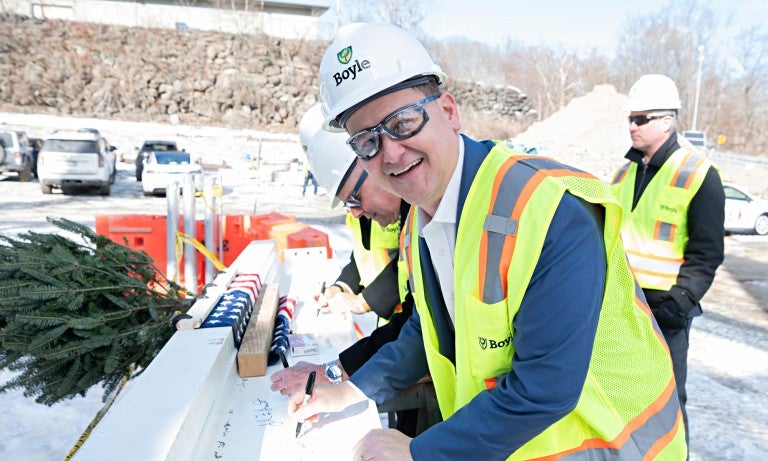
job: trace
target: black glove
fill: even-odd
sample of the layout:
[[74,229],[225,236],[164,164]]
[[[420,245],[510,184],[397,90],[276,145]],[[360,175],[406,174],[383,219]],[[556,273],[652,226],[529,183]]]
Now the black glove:
[[688,314],[685,310],[681,309],[677,302],[673,298],[669,298],[661,303],[654,313],[657,321],[660,327],[672,330],[679,330],[687,326],[688,319]]

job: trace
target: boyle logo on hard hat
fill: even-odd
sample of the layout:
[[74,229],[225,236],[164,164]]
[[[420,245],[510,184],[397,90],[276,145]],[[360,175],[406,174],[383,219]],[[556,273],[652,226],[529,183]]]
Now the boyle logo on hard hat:
[[352,47],[348,46],[337,53],[337,57],[338,61],[342,64],[346,64],[349,63],[352,57]]

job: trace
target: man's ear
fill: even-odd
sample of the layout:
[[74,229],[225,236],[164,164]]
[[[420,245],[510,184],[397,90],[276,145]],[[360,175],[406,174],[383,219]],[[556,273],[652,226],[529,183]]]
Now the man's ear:
[[455,132],[459,132],[461,129],[461,124],[460,115],[454,97],[450,92],[444,91],[437,101],[443,111],[446,115],[451,126]]
[[665,117],[664,119],[665,127],[664,132],[669,133],[670,132],[673,126],[674,121],[674,117]]

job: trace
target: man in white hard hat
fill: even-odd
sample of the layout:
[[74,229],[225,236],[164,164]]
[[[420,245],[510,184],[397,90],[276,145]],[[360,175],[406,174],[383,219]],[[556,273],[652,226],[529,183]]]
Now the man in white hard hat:
[[[398,197],[366,179],[367,174],[358,163],[356,155],[345,142],[347,136],[340,133],[332,133],[321,129],[323,119],[319,104],[307,110],[299,125],[300,142],[306,153],[309,164],[321,185],[329,191],[332,208],[342,203],[348,209],[347,224],[353,236],[353,249],[349,262],[342,270],[338,278],[319,295],[319,301],[325,308],[349,310],[360,315],[373,310],[381,320],[377,329],[339,354],[339,359],[320,365],[301,361],[272,375],[272,390],[289,394],[305,388],[308,373],[313,370],[317,371],[318,382],[335,383],[345,380],[364,364],[381,346],[395,339],[412,311],[413,301],[405,286],[405,278],[398,280],[398,239],[400,228],[410,206]],[[396,427],[405,434],[416,435],[418,410],[410,409],[396,412]]]
[[351,24],[341,28],[321,61],[319,80],[327,128],[350,133],[348,141],[371,179],[413,205],[401,236],[400,256],[408,273],[416,308],[396,341],[387,344],[345,383],[333,386],[318,385],[306,406],[301,392],[291,395],[287,411],[301,421],[323,411],[338,411],[366,396],[380,403],[430,372],[444,421],[412,439],[392,430],[372,430],[355,447],[354,460],[516,459],[683,459],[685,451],[684,430],[668,352],[628,266],[619,233],[622,211],[605,184],[593,176],[545,157],[524,155],[494,141],[478,142],[460,134],[461,121],[454,97],[444,89],[445,75],[414,36],[394,26],[379,24]]
[[676,85],[668,76],[657,74],[649,74],[641,76],[630,90],[628,96],[629,124],[632,146],[624,157],[629,161],[615,174],[611,187],[624,210],[624,222],[621,233],[631,266],[668,345],[673,363],[678,395],[687,429],[688,420],[685,412],[688,340],[693,317],[702,314],[700,301],[712,284],[716,270],[724,258],[724,192],[718,169],[704,156],[680,146],[675,128],[677,115],[681,105]]
[[[348,210],[347,223],[353,236],[354,244],[349,264],[344,267],[340,276],[333,284],[326,288],[323,296],[326,307],[345,308],[357,314],[362,314],[374,310],[379,317],[389,319],[399,302],[397,286],[397,268],[398,238],[401,219],[407,212],[409,205],[396,196],[367,181],[367,173],[357,164],[354,152],[345,144],[346,136],[321,130],[323,119],[319,103],[306,112],[299,124],[299,137],[310,166],[322,186],[328,190],[332,209],[343,203]],[[376,279],[386,268],[389,275]]]

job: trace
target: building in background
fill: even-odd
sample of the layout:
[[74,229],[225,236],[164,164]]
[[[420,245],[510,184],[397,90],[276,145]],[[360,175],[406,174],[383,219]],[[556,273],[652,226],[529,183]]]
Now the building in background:
[[176,29],[183,32],[193,29],[245,34],[264,33],[271,36],[293,39],[319,39],[318,18],[329,9],[329,0],[283,1],[231,0],[186,0],[182,2],[175,0],[135,1],[113,0],[3,0],[3,12],[43,19],[58,19],[134,27],[163,28]]

